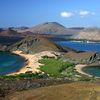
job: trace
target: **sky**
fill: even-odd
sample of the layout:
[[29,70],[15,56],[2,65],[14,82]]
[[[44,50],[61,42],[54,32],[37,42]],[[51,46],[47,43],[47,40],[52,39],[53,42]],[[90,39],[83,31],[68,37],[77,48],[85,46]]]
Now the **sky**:
[[57,22],[67,27],[83,27],[81,26],[88,27],[100,27],[100,0],[0,0],[0,27],[16,27],[25,26],[32,27],[41,23],[48,22]]

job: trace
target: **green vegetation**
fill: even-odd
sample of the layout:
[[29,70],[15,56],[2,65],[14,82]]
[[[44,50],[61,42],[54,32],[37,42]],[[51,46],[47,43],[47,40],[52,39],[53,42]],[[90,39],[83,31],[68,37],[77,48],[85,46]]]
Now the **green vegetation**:
[[12,79],[18,79],[29,78],[33,78],[38,79],[45,78],[49,77],[45,74],[38,73],[34,73],[28,74],[30,73],[24,73],[26,74],[13,75],[8,76],[6,75],[2,75],[1,74],[0,79],[5,79],[12,80],[10,79],[14,80]]
[[97,79],[94,77],[90,77],[82,76],[77,79],[80,81],[95,81]]
[[[38,61],[42,64],[44,64],[40,66],[42,67],[39,68],[42,72],[38,73],[28,73],[28,72],[24,74],[14,75],[9,76],[3,75],[0,76],[0,79],[9,79],[7,80],[20,79],[28,78],[39,79],[46,79],[51,77],[54,78],[61,78],[70,79],[78,81],[95,81],[96,79],[95,77],[91,77],[83,76],[80,75],[74,70],[75,64],[67,61],[63,61],[62,59],[58,59],[46,57],[42,57],[44,58]],[[43,75],[42,71],[43,72],[45,73]]]
[[44,64],[44,65],[40,67],[40,70],[48,74],[52,77],[63,77],[72,75],[74,71],[74,64],[70,62],[64,62],[64,61],[60,59],[50,58],[45,58],[39,61],[39,62],[43,64]]

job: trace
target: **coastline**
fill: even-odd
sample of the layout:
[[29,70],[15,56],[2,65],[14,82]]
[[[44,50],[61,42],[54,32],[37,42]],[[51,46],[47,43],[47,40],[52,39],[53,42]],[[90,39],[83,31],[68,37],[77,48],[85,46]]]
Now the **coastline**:
[[81,74],[91,77],[93,76],[91,75],[87,73],[86,73],[82,70],[83,68],[89,66],[86,64],[78,64],[75,66],[75,70]]
[[42,59],[43,56],[54,57],[56,57],[53,51],[44,51],[39,53],[33,54],[25,54],[21,52],[23,51],[19,51],[17,50],[12,52],[12,53],[16,54],[20,56],[21,56],[26,59],[26,61],[24,65],[25,66],[22,66],[19,70],[12,73],[6,74],[9,75],[15,75],[28,72],[29,71],[33,72],[31,73],[41,72],[39,69],[41,64],[38,62],[41,58]]
[[[25,54],[21,52],[23,51],[20,51],[16,50],[18,51],[13,51],[12,53],[23,57],[23,59],[24,57],[26,61],[25,62],[23,66],[18,70],[14,72],[7,74],[8,75],[17,75],[23,73],[25,73],[29,71],[33,73],[40,72],[41,72],[39,69],[42,64],[38,62],[41,58],[42,59],[43,56],[53,57],[57,57],[55,56],[55,52],[51,51],[44,51],[39,53],[33,54]],[[75,66],[75,70],[81,74],[84,75],[91,77],[93,76],[87,73],[82,70],[83,68],[88,66],[90,65],[84,64],[78,64]]]
[[[11,52],[13,53],[23,57],[23,59],[24,57],[26,61],[24,65],[25,66],[23,66],[18,70],[15,72],[8,74],[9,75],[15,75],[23,73],[26,73],[28,70],[29,65],[30,67],[34,67],[32,61],[32,60],[34,57],[34,55],[27,54],[23,54],[22,51],[17,51],[19,50]],[[33,68],[32,72],[36,71],[34,70]]]

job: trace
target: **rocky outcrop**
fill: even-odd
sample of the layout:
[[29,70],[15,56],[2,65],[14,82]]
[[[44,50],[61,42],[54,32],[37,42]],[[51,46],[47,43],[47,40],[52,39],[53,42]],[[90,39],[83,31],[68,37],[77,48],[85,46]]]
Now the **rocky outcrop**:
[[90,57],[89,61],[91,62],[89,63],[95,63],[100,64],[100,53],[95,53],[94,55]]
[[60,46],[50,41],[45,37],[41,36],[29,36],[27,37],[26,37],[20,41],[19,41],[16,43],[10,46],[8,46],[6,50],[9,51],[21,50],[23,53],[28,53],[33,54],[31,53],[36,53],[44,51],[52,51],[63,52],[69,50],[69,51],[73,49],[67,48],[66,50],[64,49]]
[[74,52],[70,51],[72,52],[68,52],[64,54],[64,58],[69,61],[71,61],[77,64],[77,63],[81,63],[88,64],[95,63],[99,64],[100,60],[100,53],[92,52]]
[[91,59],[92,56],[93,58],[96,53],[97,52],[74,52],[70,51],[64,54],[64,58],[69,61],[71,61],[77,64],[78,63],[93,63],[93,59],[95,58]]

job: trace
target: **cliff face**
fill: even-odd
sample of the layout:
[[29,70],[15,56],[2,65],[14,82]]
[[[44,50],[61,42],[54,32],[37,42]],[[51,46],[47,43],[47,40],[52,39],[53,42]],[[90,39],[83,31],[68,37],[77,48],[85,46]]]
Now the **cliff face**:
[[100,63],[100,53],[95,53],[91,58],[90,56],[90,61],[93,62],[98,62],[99,65]]
[[[50,41],[46,38],[42,36],[33,36],[35,37],[31,36],[27,36],[29,37],[26,37],[20,41],[10,46],[8,46],[7,50],[10,51],[20,50],[24,52],[22,53],[37,53],[43,51],[55,51],[59,52],[61,52],[59,51],[64,52],[64,49],[61,47]],[[69,50],[71,50],[70,48]]]

